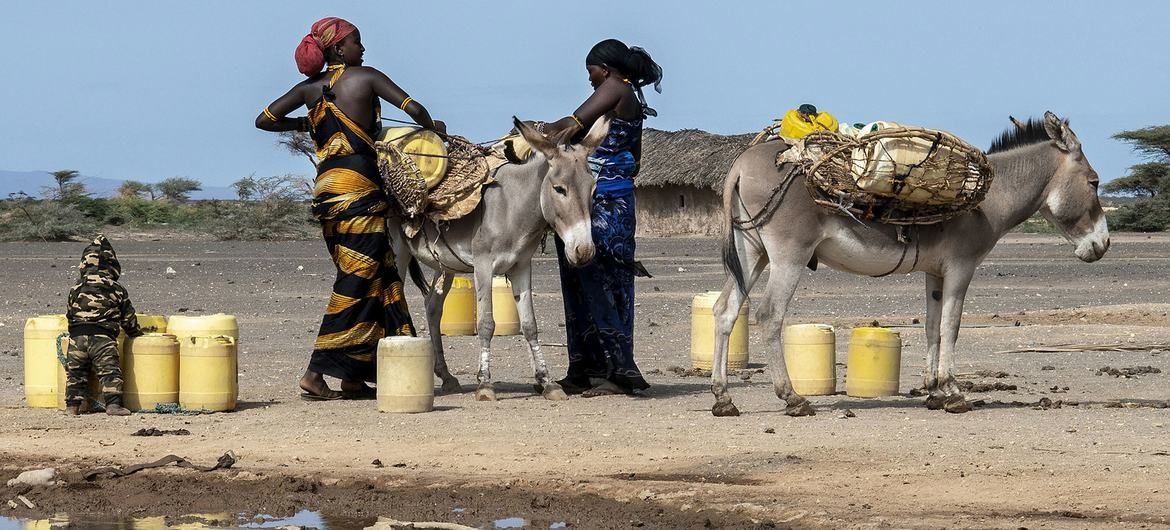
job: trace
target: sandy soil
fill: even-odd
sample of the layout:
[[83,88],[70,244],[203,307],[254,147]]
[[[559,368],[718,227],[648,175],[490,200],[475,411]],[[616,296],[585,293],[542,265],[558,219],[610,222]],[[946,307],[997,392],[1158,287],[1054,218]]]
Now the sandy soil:
[[[669,368],[689,365],[689,304],[694,293],[719,287],[722,277],[717,241],[706,239],[641,239],[638,253],[656,277],[638,282],[637,357],[653,386],[644,396],[547,402],[532,393],[526,351],[518,337],[498,338],[493,369],[501,401],[477,403],[471,395],[478,349],[474,337],[448,338],[448,357],[466,392],[437,398],[434,413],[405,416],[378,414],[373,402],[306,403],[298,399],[295,382],[304,365],[333,278],[322,243],[218,243],[191,241],[115,242],[125,267],[124,280],[142,313],[233,312],[241,321],[241,408],[233,413],[185,417],[143,414],[127,418],[65,418],[52,411],[23,408],[21,344],[24,318],[61,311],[82,244],[2,244],[0,254],[0,480],[24,469],[54,465],[73,472],[96,465],[144,463],[173,452],[208,465],[229,449],[242,459],[232,471],[208,472],[147,470],[130,479],[102,479],[93,493],[41,487],[25,493],[39,508],[0,509],[0,515],[19,516],[78,509],[76,495],[92,498],[91,511],[173,515],[211,508],[282,512],[310,506],[336,515],[432,517],[481,525],[495,517],[526,515],[535,523],[569,521],[579,528],[688,527],[955,528],[1170,528],[1170,438],[1167,434],[1170,352],[994,353],[1017,348],[1060,343],[1170,343],[1170,235],[1115,235],[1110,253],[1095,265],[1078,262],[1067,244],[1053,236],[1009,235],[981,267],[968,297],[958,368],[967,382],[1015,384],[1017,390],[968,394],[986,405],[965,415],[926,411],[922,398],[900,397],[866,400],[839,395],[814,398],[816,417],[787,418],[764,373],[732,385],[741,418],[714,418],[706,379],[681,376]],[[913,324],[923,312],[921,276],[866,279],[823,269],[808,273],[794,301],[790,321],[838,324],[838,361],[845,359],[849,326],[872,322],[903,326],[902,390],[917,386],[924,359],[924,336]],[[536,264],[537,310],[545,343],[565,342],[555,260],[543,255]],[[1127,378],[1095,374],[1104,367],[1155,366],[1164,372]],[[142,427],[190,429],[191,436],[130,437]],[[752,325],[752,368],[762,366],[770,349]],[[553,373],[562,374],[566,364],[562,348],[546,347]],[[0,487],[1,503],[24,490]],[[1035,406],[1044,398],[1062,402],[1061,408]],[[1006,371],[1002,379],[979,375],[981,371]],[[417,292],[410,299],[419,323]]]

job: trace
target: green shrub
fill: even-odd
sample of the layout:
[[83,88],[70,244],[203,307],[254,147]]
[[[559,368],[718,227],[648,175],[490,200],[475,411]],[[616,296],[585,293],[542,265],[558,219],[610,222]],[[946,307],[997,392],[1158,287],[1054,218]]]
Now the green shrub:
[[147,227],[153,225],[161,225],[170,223],[175,216],[176,205],[162,201],[157,201],[136,197],[120,197],[106,200],[109,204],[109,210],[103,221],[108,224],[115,225],[126,225],[138,227]]
[[1046,219],[1038,215],[1033,216],[1011,230],[1014,232],[1020,233],[1053,234],[1058,232],[1055,226]]
[[276,240],[303,239],[311,236],[319,230],[312,218],[306,203],[311,188],[303,177],[286,175],[269,177],[247,177],[233,184],[242,199],[236,202],[210,201],[214,210],[209,222],[210,231],[217,237],[227,240]]
[[1160,196],[1155,198],[1139,200],[1130,205],[1122,206],[1117,210],[1108,214],[1107,218],[1110,229],[1114,231],[1155,232],[1165,231],[1170,225],[1170,200]]
[[67,205],[56,201],[34,200],[24,196],[0,202],[0,240],[15,241],[41,240],[46,241],[66,241],[81,238],[87,238],[95,233],[98,225],[93,219],[89,218],[78,208],[73,205]]

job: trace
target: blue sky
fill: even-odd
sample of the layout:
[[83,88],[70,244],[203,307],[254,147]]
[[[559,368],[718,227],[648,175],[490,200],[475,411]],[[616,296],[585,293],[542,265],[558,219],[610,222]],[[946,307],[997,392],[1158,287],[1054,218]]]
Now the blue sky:
[[329,15],[345,17],[362,29],[367,65],[381,68],[455,132],[479,141],[497,136],[510,127],[510,116],[550,120],[568,114],[589,94],[583,58],[593,43],[612,36],[648,49],[665,70],[664,94],[647,94],[661,115],[648,124],[659,129],[698,128],[721,133],[755,132],[796,104],[809,101],[849,122],[883,119],[949,130],[984,149],[1008,125],[1007,116],[1040,116],[1046,109],[1070,118],[1090,160],[1105,179],[1115,178],[1139,160],[1127,145],[1109,139],[1117,131],[1170,122],[1170,48],[1165,21],[1170,20],[1170,1],[943,1],[827,2],[644,0],[578,2],[538,1],[321,2],[256,0],[230,1],[8,1],[3,10],[10,58],[0,90],[5,126],[0,143],[0,170],[78,169],[88,176],[154,181],[178,174],[221,186],[251,174],[311,173],[307,163],[276,148],[274,135],[253,129],[253,118],[263,107],[301,79],[292,59],[293,49],[315,19]]

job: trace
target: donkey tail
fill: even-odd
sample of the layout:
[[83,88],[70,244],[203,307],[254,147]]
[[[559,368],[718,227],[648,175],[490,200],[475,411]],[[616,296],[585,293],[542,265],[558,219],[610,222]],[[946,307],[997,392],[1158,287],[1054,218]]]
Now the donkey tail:
[[741,294],[746,295],[746,281],[736,239],[740,231],[736,222],[736,216],[737,204],[740,200],[739,193],[739,181],[740,175],[733,165],[726,179],[723,196],[724,200],[724,227],[726,231],[722,247],[722,258],[725,270],[733,277]]
[[409,275],[414,284],[417,286],[422,293],[424,297],[430,295],[430,290],[429,286],[425,280],[418,261],[411,255],[408,267]]

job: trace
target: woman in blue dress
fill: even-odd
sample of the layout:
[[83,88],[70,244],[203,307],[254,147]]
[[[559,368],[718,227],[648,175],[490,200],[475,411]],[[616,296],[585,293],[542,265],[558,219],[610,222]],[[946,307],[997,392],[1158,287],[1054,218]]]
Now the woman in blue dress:
[[569,363],[568,374],[560,383],[567,392],[591,397],[632,393],[649,387],[634,361],[633,348],[635,253],[635,212],[634,181],[639,169],[643,120],[657,113],[645,104],[641,87],[652,84],[660,92],[661,69],[643,49],[629,47],[614,38],[594,45],[586,59],[587,72],[594,92],[574,113],[548,126],[546,133],[582,136],[599,118],[608,117],[611,123],[607,137],[589,158],[589,164],[597,181],[592,206],[592,234],[596,250],[595,259],[586,266],[574,268],[566,260],[562,240],[556,240],[565,309]]

